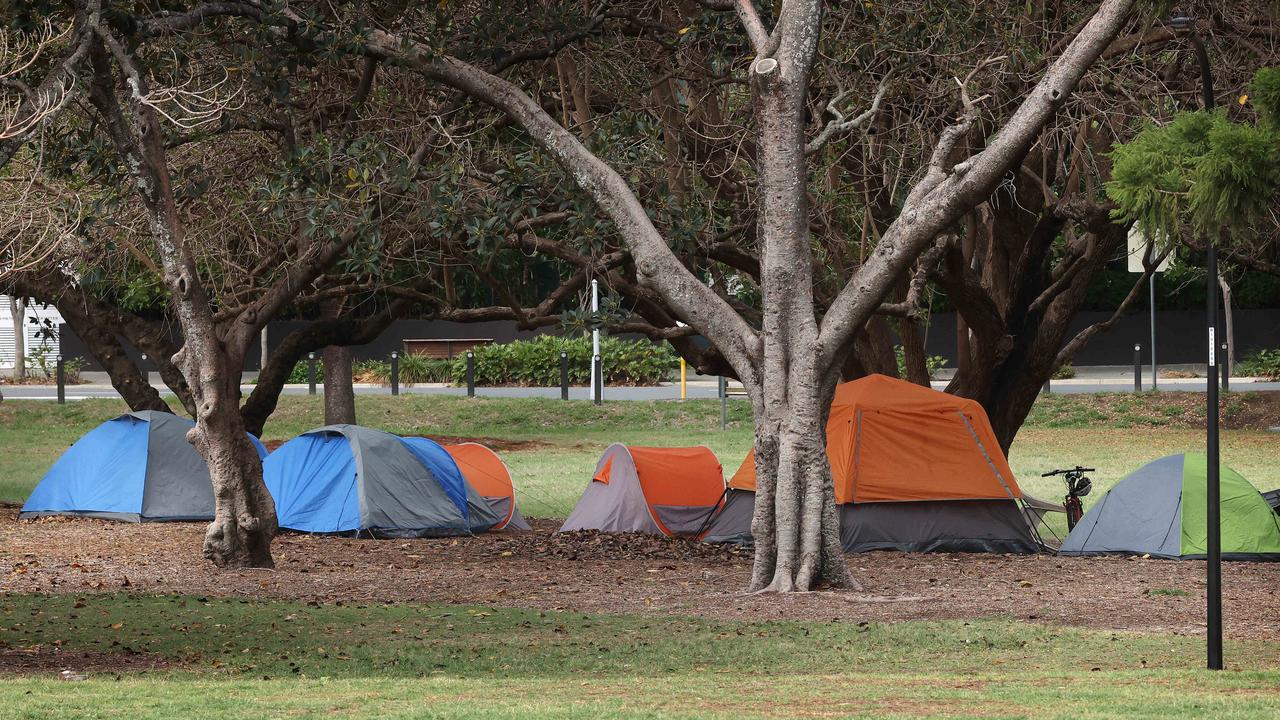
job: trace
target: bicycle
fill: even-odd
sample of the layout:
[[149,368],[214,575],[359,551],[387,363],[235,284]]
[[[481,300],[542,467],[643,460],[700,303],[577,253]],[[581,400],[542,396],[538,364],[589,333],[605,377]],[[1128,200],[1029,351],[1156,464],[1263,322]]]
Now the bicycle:
[[1045,473],[1040,477],[1048,477],[1060,475],[1065,475],[1064,481],[1067,489],[1067,493],[1064,499],[1064,506],[1066,510],[1068,531],[1072,530],[1084,515],[1081,498],[1089,494],[1092,488],[1092,481],[1084,473],[1097,471],[1093,468],[1086,468],[1078,465],[1072,469],[1058,469]]

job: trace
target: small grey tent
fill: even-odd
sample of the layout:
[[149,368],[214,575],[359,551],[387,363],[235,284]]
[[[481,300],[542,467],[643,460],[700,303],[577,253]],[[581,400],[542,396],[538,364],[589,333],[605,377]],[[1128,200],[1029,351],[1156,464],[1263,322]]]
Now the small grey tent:
[[[123,415],[103,423],[83,436],[64,453],[39,483],[23,507],[20,517],[24,519],[47,515],[71,515],[132,522],[147,521],[188,521],[211,520],[214,514],[214,499],[209,470],[204,460],[185,437],[194,424],[191,420],[166,412],[142,411]],[[255,437],[249,436],[260,457],[265,457],[266,451]]]
[[[1089,510],[1068,536],[1059,551],[1062,555],[1125,554],[1145,554],[1166,559],[1195,559],[1205,557],[1207,545],[1207,460],[1202,454],[1180,454],[1165,457],[1143,465],[1118,483]],[[1223,465],[1220,472],[1221,551],[1225,559],[1280,561],[1280,520],[1250,481]]]

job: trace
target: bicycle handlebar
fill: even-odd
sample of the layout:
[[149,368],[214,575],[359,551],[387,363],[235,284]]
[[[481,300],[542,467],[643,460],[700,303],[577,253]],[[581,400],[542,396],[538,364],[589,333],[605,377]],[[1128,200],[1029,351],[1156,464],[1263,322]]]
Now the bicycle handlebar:
[[1042,474],[1041,477],[1047,477],[1064,474],[1082,472],[1093,472],[1097,470],[1094,468],[1086,468],[1081,466],[1077,466],[1072,469],[1058,469]]

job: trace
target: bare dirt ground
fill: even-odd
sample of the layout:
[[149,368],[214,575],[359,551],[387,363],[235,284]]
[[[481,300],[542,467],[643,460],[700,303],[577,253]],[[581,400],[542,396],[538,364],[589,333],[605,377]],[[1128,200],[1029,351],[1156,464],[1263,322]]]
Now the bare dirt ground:
[[[350,602],[421,601],[593,612],[698,615],[722,618],[888,621],[1002,616],[1053,624],[1194,634],[1202,631],[1204,563],[1132,558],[1062,558],[1051,556],[873,553],[849,556],[850,566],[866,587],[862,592],[817,592],[786,596],[745,594],[751,557],[735,548],[647,537],[574,533],[555,536],[556,523],[538,520],[532,533],[495,533],[463,538],[408,540],[369,540],[283,534],[274,543],[277,570],[220,571],[200,558],[203,524],[127,524],[83,519],[49,518],[20,523],[13,509],[0,510],[0,589],[9,592],[72,593],[99,592],[178,593]],[[1224,565],[1226,633],[1233,638],[1280,639],[1280,563],[1230,563]]]

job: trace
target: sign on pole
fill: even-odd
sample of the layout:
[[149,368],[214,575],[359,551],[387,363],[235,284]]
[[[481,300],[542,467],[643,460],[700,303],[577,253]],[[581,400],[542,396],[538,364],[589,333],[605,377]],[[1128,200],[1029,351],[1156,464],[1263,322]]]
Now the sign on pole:
[[[1155,289],[1156,275],[1169,269],[1173,255],[1172,250],[1155,269],[1149,278],[1150,345],[1152,390],[1158,389],[1158,366],[1156,356],[1156,293]],[[1144,261],[1149,251],[1154,256],[1160,251],[1135,223],[1128,235],[1127,248],[1128,271],[1132,273],[1141,273],[1145,271]]]

